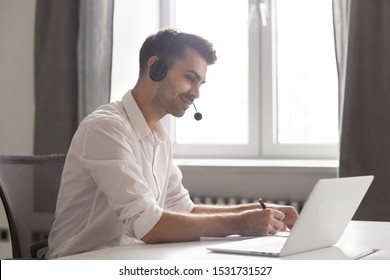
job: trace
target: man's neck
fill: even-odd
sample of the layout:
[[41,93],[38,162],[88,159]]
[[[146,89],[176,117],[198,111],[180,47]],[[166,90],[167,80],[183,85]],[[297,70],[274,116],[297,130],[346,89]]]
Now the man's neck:
[[161,119],[162,117],[153,105],[153,101],[155,89],[155,87],[146,84],[146,85],[139,81],[131,91],[135,100],[143,115],[150,128],[153,129]]

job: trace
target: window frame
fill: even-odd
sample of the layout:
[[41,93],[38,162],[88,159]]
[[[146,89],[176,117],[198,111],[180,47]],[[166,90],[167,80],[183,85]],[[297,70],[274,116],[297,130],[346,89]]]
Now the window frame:
[[[255,15],[255,20],[252,19],[248,30],[249,34],[249,89],[249,143],[245,145],[224,145],[176,144],[175,139],[175,118],[170,116],[164,118],[163,123],[171,134],[174,153],[174,158],[249,158],[262,159],[266,158],[277,159],[338,159],[338,144],[282,144],[277,142],[277,99],[276,58],[276,36],[276,26],[274,22],[276,12],[273,5],[276,1],[260,0],[249,0],[249,10],[252,5],[266,5],[266,14]],[[160,21],[161,28],[175,27],[175,0],[161,0],[160,5],[161,16]]]

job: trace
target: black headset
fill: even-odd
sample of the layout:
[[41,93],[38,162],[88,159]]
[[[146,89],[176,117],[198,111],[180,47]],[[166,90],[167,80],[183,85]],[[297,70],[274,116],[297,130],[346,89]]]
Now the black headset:
[[168,71],[168,67],[165,61],[164,61],[167,54],[173,42],[178,35],[180,35],[180,32],[175,32],[169,40],[163,50],[159,56],[159,60],[153,63],[150,68],[149,73],[150,78],[154,81],[159,81],[163,80],[166,76]]
[[[168,71],[168,67],[165,61],[165,57],[167,54],[173,42],[181,33],[179,32],[175,32],[169,40],[163,50],[159,56],[159,60],[153,63],[150,68],[149,73],[149,75],[152,80],[157,82],[163,80],[166,76]],[[202,114],[199,112],[197,110],[194,103],[193,104],[196,112],[194,115],[194,119],[198,121],[202,119]]]

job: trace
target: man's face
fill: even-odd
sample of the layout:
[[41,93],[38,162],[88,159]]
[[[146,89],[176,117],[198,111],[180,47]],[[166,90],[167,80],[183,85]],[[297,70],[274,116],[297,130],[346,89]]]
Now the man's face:
[[186,48],[185,53],[185,60],[176,60],[169,70],[167,76],[160,83],[155,101],[165,109],[165,113],[178,117],[183,116],[185,112],[195,99],[199,97],[199,88],[204,83],[206,78],[207,64],[204,58],[191,48]]

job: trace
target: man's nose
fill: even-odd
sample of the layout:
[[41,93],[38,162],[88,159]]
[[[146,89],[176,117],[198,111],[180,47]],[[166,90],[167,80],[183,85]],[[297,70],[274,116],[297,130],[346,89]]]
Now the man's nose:
[[198,99],[200,96],[200,91],[199,87],[196,86],[192,88],[191,95],[195,98],[193,99]]

